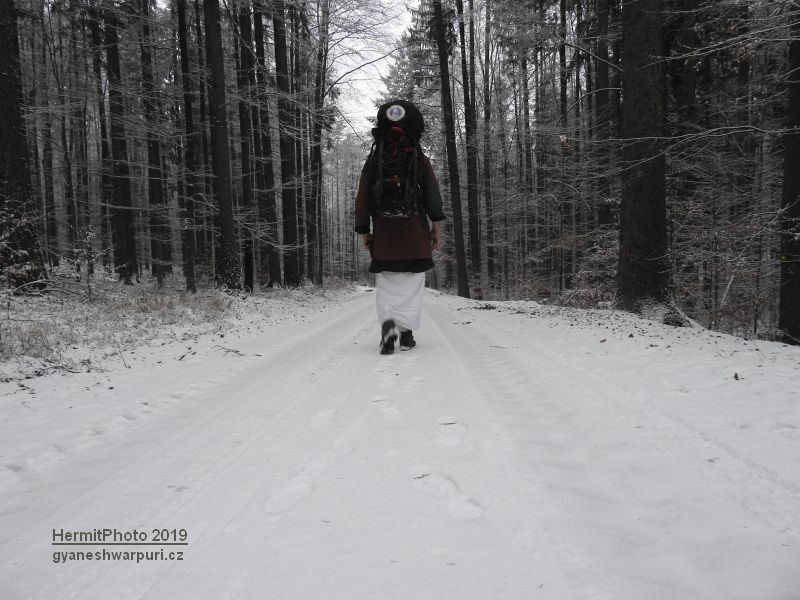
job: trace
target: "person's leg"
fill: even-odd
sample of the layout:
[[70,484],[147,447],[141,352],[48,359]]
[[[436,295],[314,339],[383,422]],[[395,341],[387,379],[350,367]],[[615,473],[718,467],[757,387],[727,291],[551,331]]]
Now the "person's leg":
[[391,273],[387,279],[391,281],[390,286],[394,291],[391,317],[396,324],[399,332],[400,350],[408,350],[415,346],[416,342],[413,337],[413,330],[419,328],[421,319],[422,305],[422,300],[425,278],[424,273]]
[[376,274],[376,306],[379,322],[381,327],[380,350],[381,354],[388,354],[392,353],[399,333],[394,318],[397,302],[397,285],[389,273],[380,272]]
[[419,327],[421,319],[422,300],[425,278],[424,273],[383,272],[376,274],[376,305],[379,321],[381,325],[381,353],[391,353],[394,349],[394,343],[399,334],[401,338],[401,348],[407,349],[415,345],[411,332]]
[[425,273],[396,273],[399,277],[401,291],[396,304],[394,318],[400,328],[411,331],[418,329],[420,325],[422,312],[422,302],[425,280]]

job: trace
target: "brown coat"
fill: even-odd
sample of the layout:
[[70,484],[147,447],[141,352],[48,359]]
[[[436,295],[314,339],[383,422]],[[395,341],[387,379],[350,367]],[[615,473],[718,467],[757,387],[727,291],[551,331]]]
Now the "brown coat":
[[368,207],[368,188],[366,174],[362,171],[355,200],[355,231],[364,234],[372,232],[373,236],[372,259],[379,261],[402,261],[431,258],[431,238],[429,221],[440,221],[445,219],[442,209],[442,201],[437,179],[429,159],[423,155],[421,159],[424,214],[415,215],[409,218],[389,218],[370,215]]

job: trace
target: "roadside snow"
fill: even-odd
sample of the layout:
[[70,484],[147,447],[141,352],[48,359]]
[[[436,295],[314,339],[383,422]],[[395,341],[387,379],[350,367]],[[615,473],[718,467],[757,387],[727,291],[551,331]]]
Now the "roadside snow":
[[[263,301],[268,321],[245,313],[222,330],[151,343],[123,364],[110,361],[104,372],[51,375],[0,386],[0,576],[7,599],[67,598],[420,599],[699,599],[786,600],[800,598],[800,350],[773,343],[749,341],[695,329],[672,329],[622,313],[552,308],[526,302],[476,302],[427,292],[425,319],[413,351],[379,356],[372,292],[364,290],[299,303],[299,298]],[[164,547],[183,552],[183,560],[66,560],[56,552],[99,552],[104,546],[52,546],[53,531],[91,531],[97,528],[186,530],[188,546]],[[119,546],[108,551],[157,551],[162,548]]]

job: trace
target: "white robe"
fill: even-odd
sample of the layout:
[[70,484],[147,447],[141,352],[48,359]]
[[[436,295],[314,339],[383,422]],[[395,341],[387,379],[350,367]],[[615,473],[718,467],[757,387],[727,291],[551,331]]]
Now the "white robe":
[[422,297],[425,280],[425,273],[390,272],[385,271],[376,274],[376,305],[380,324],[389,319],[393,319],[401,329],[414,330],[418,329],[420,324],[422,308]]

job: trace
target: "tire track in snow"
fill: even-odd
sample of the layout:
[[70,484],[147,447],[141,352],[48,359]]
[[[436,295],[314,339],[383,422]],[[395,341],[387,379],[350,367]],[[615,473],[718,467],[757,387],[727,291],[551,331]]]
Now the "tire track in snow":
[[[539,478],[516,455],[517,442],[507,426],[490,410],[489,405],[496,400],[501,400],[505,410],[511,414],[529,414],[531,401],[529,394],[536,388],[512,356],[496,354],[486,350],[491,346],[481,334],[477,339],[462,330],[463,324],[438,296],[432,295],[427,300],[426,309],[431,316],[428,322],[439,335],[473,391],[472,398],[482,414],[491,435],[479,441],[481,452],[496,475],[502,478],[504,489],[496,510],[489,513],[495,526],[509,539],[517,539],[531,554],[533,568],[538,570],[547,582],[539,593],[541,597],[559,599],[589,598],[593,600],[623,597],[596,588],[590,591],[581,590],[579,574],[592,564],[590,556],[579,547],[574,545],[567,547],[564,540],[550,532],[547,523],[552,515],[547,500],[547,483]],[[447,417],[444,423],[457,421],[457,417]],[[449,427],[441,422],[440,427]]]
[[[168,440],[142,452],[140,440],[107,438],[106,443],[94,449],[99,462],[123,455],[134,459],[114,466],[105,479],[86,484],[83,465],[69,463],[83,453],[65,457],[62,492],[57,504],[31,512],[51,514],[45,523],[18,522],[16,531],[10,531],[3,550],[14,556],[0,565],[0,574],[20,563],[38,561],[39,544],[48,538],[50,529],[78,530],[111,524],[121,528],[176,525],[192,512],[197,520],[192,530],[192,553],[213,550],[214,541],[249,503],[254,493],[230,496],[228,490],[248,489],[250,477],[264,476],[264,457],[257,455],[262,450],[268,458],[267,432],[275,430],[264,423],[279,424],[299,404],[314,396],[335,374],[346,355],[343,351],[363,334],[361,316],[365,299],[358,299],[354,306],[333,318],[324,315],[314,322],[323,322],[304,334],[277,344],[233,370],[226,379],[212,368],[210,376],[194,385],[198,392],[195,402],[153,424]],[[77,588],[72,580],[55,577],[45,581],[6,577],[21,597],[102,598],[112,581],[117,589],[123,573],[130,571],[126,564],[105,564],[101,570],[87,570]],[[214,514],[214,506],[228,506],[232,516],[225,522],[209,523],[201,514]],[[308,352],[308,348],[328,339],[339,339],[323,352]],[[131,582],[130,597],[141,597],[148,592],[138,583]],[[147,585],[156,585],[175,565],[160,563],[162,574]],[[129,515],[120,515],[119,508],[137,506],[134,523]],[[271,390],[264,382],[275,383]],[[91,517],[85,512],[91,506]],[[173,479],[180,472],[180,481]],[[47,495],[44,501],[54,501]]]
[[[720,472],[736,485],[735,491],[738,502],[753,515],[771,522],[777,529],[796,538],[800,538],[800,489],[794,484],[779,477],[769,468],[759,464],[673,412],[656,405],[639,394],[634,394],[617,384],[589,364],[582,363],[554,351],[538,341],[534,336],[528,336],[527,343],[540,356],[545,357],[557,365],[556,369],[548,369],[544,372],[581,373],[582,378],[573,380],[569,383],[582,391],[582,396],[618,415],[618,419],[627,421],[634,428],[658,433],[659,439],[650,440],[665,452],[677,447],[690,449],[704,467],[709,477],[718,477]],[[522,343],[520,330],[509,327],[505,319],[494,319],[488,315],[493,331],[501,330],[505,338]],[[528,365],[535,368],[541,365]]]

